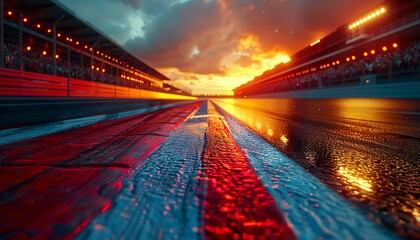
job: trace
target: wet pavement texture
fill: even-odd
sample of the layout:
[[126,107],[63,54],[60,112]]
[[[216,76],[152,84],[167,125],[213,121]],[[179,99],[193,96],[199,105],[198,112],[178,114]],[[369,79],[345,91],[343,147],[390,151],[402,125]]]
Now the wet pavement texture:
[[[175,129],[165,141],[139,166],[134,169],[132,174],[122,184],[121,194],[117,197],[109,211],[99,216],[90,223],[78,237],[78,239],[201,239],[202,234],[199,208],[201,200],[205,195],[204,189],[199,186],[198,176],[205,144],[205,131],[207,127],[207,117],[200,118],[190,118],[183,123],[182,127]],[[196,115],[206,115],[207,109],[205,103],[197,111],[192,113]]]
[[220,107],[241,121],[283,153],[295,161],[313,175],[356,205],[370,218],[395,230],[399,235],[410,238],[417,238],[420,234],[420,149],[420,100],[364,99],[304,100],[278,99],[224,99],[215,101]]
[[226,124],[223,122],[222,118],[211,103],[208,112],[211,116],[208,121],[209,126],[206,132],[206,147],[204,151],[202,170],[203,174],[201,179],[205,180],[206,188],[206,198],[204,202],[204,212],[205,232],[208,237],[212,239],[224,239],[235,238],[252,239],[255,237],[261,237],[267,239],[296,239],[294,232],[285,220],[283,215],[277,207],[273,198],[266,189],[243,153],[231,135]]
[[17,239],[40,238],[52,238],[75,237],[89,224],[94,217],[109,210],[115,198],[121,190],[123,180],[132,174],[134,168],[142,164],[152,152],[156,150],[169,134],[183,122],[201,103],[197,102],[144,114],[139,114],[115,120],[106,121],[67,131],[43,136],[0,146],[0,179],[2,192],[0,194],[0,210],[1,214],[0,235],[5,238]]
[[[291,105],[289,110],[303,107],[303,111],[289,117],[280,106],[289,106],[280,100],[259,102],[252,106],[253,102],[226,100],[213,102],[203,101],[191,102],[160,110],[102,121],[78,128],[0,145],[0,238],[20,239],[39,238],[117,239],[305,239],[396,239],[394,233],[383,226],[387,224],[396,230],[400,236],[415,237],[419,227],[406,216],[418,216],[418,191],[418,149],[407,149],[416,146],[419,128],[417,110],[403,109],[397,114],[390,111],[379,111],[392,119],[385,124],[378,120],[343,117],[339,114],[312,114],[307,103]],[[396,148],[389,139],[381,141],[381,132],[393,132],[392,136],[406,136],[402,151],[390,151]],[[395,158],[393,164],[406,163],[407,159],[394,157],[412,152],[412,169],[387,166],[390,157]],[[401,207],[393,210],[388,206],[404,206],[412,211],[400,214]],[[378,186],[379,179],[388,184],[395,177],[394,185]],[[235,119],[236,117],[250,126],[253,131]],[[383,209],[378,208],[378,202],[386,203]],[[395,172],[396,176],[383,173],[387,171]],[[407,222],[401,222],[402,215],[408,218]],[[398,114],[403,114],[407,119],[399,119]],[[350,204],[342,195],[357,205]],[[350,109],[342,112],[352,115]],[[368,109],[363,114],[375,112]],[[260,135],[273,145],[268,144]]]

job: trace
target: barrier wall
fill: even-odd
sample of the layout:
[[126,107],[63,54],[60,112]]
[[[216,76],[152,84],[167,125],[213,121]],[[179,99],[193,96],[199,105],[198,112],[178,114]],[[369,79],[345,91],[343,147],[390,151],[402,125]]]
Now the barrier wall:
[[138,89],[88,81],[41,74],[4,68],[0,68],[0,96],[16,96],[39,97],[81,97],[104,98],[134,98],[157,99],[176,99],[195,100],[196,97],[167,93]]

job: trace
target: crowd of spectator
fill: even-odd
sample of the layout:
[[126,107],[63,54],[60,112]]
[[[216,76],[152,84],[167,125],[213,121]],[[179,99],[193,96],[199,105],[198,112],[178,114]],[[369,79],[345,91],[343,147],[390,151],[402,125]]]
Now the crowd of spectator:
[[[52,55],[43,54],[35,50],[22,50],[22,67],[21,64],[19,47],[15,44],[6,42],[4,46],[4,64],[6,68],[19,69],[26,71],[59,76],[91,81],[109,84],[141,89],[179,94],[180,90],[174,87],[168,87],[162,88],[147,80],[139,78],[127,71],[128,72],[123,71],[117,72],[115,67],[112,75],[110,69],[112,68],[108,65],[104,65],[104,71],[101,69],[92,68],[90,65],[90,59],[85,59],[90,66],[83,66],[79,63],[69,63],[66,58],[60,58],[56,59],[57,69],[54,73],[54,59]],[[100,65],[100,63],[96,63],[96,65]],[[121,77],[122,74],[125,78]]]
[[321,63],[322,69],[320,66],[303,74],[292,74],[288,73],[283,76],[278,76],[257,87],[250,88],[243,93],[247,95],[278,92],[309,88],[321,88],[330,87],[336,85],[360,84],[360,77],[367,75],[383,75],[390,79],[390,74],[397,75],[402,72],[413,71],[419,71],[420,49],[420,42],[416,42],[405,46],[400,47],[396,45],[391,49],[385,48],[374,51],[365,52],[354,59],[343,59],[334,64],[328,63],[328,65]]

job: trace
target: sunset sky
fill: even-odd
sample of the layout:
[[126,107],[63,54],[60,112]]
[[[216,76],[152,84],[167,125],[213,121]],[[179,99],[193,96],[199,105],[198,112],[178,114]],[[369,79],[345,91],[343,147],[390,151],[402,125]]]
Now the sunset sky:
[[59,0],[81,18],[89,22],[136,56],[171,79],[171,84],[194,94],[231,94],[232,89],[250,80],[283,61],[287,61],[292,54],[333,31],[340,26],[382,2],[382,0],[217,0],[69,0]]

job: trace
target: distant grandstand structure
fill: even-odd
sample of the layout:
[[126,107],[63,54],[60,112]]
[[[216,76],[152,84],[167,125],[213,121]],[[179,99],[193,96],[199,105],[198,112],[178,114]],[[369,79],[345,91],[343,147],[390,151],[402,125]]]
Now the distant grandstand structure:
[[78,18],[75,13],[61,5],[58,1],[50,0],[27,1],[23,0],[7,0],[1,1],[0,32],[1,53],[0,68],[0,96],[66,96],[89,97],[103,97],[176,98],[191,95],[183,91],[167,84],[168,78],[133,55],[90,24]]
[[327,36],[311,43],[303,49],[291,56],[291,61],[277,65],[274,69],[268,71],[233,90],[236,97],[275,97],[290,96],[290,93],[297,93],[296,96],[309,90],[318,91],[326,89],[337,89],[347,87],[357,87],[384,86],[388,84],[415,82],[420,80],[420,0],[406,1],[388,0],[340,27],[335,31]]

